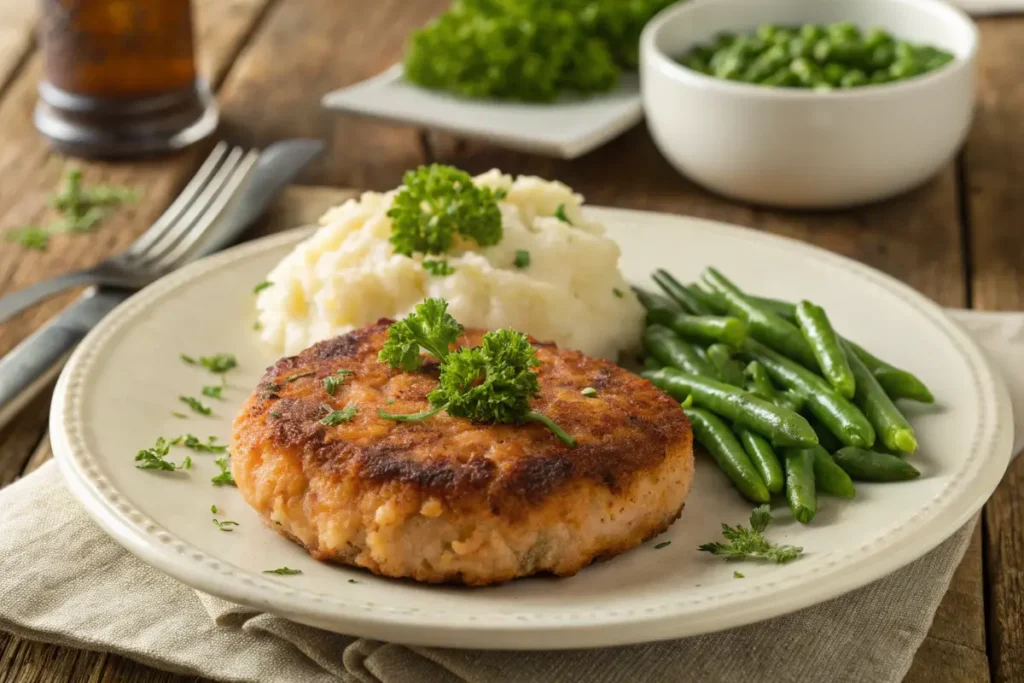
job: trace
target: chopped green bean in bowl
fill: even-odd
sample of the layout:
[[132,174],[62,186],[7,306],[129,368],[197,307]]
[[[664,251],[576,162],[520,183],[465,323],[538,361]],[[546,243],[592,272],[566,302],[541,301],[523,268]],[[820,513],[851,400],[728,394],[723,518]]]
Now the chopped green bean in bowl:
[[943,67],[954,59],[952,53],[933,46],[907,42],[880,28],[861,29],[850,21],[827,24],[808,23],[800,25],[761,24],[754,32],[739,35],[727,32],[719,34],[714,40],[691,49],[678,59],[680,64],[690,69],[716,78],[765,86],[822,90],[844,89],[902,81]]

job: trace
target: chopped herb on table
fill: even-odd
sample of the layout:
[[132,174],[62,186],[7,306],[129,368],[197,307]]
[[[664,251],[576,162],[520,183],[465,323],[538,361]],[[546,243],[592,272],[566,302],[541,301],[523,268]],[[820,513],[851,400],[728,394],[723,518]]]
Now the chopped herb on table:
[[187,405],[195,412],[202,415],[207,416],[212,415],[212,409],[204,405],[197,398],[186,396],[179,396],[179,400]]
[[82,173],[78,170],[68,170],[65,175],[62,189],[50,197],[49,204],[60,214],[59,218],[50,222],[43,227],[29,226],[8,230],[6,236],[7,240],[18,244],[27,249],[46,251],[50,237],[57,234],[89,232],[98,226],[99,222],[109,214],[109,209],[122,204],[137,201],[140,193],[134,189],[125,187],[106,185],[97,185],[85,188],[82,184]]
[[269,570],[264,570],[263,573],[282,575],[297,575],[302,574],[302,570],[293,569],[286,567],[283,567],[275,569]]
[[217,486],[229,485],[234,486],[236,485],[231,472],[229,462],[227,458],[223,457],[217,459],[215,462],[221,470],[220,474],[214,476],[211,480],[212,483]]
[[457,236],[473,241],[481,247],[496,245],[502,238],[501,215],[494,192],[489,188],[475,186],[469,174],[451,166],[434,164],[420,167],[405,174],[402,187],[395,197],[387,215],[392,221],[390,241],[396,253],[407,256],[417,253],[432,255],[444,254],[451,249]]
[[750,518],[750,529],[740,525],[733,527],[722,523],[722,534],[727,542],[714,542],[700,545],[698,550],[725,557],[728,560],[760,559],[781,564],[797,559],[804,549],[800,547],[776,544],[767,540],[763,534],[772,519],[769,505],[765,504],[753,509]]
[[549,418],[530,409],[529,401],[539,393],[539,381],[533,368],[540,364],[526,335],[507,329],[486,332],[479,347],[463,347],[455,351],[450,349],[462,332],[462,327],[447,311],[447,301],[431,298],[416,306],[414,313],[390,326],[387,341],[379,354],[379,360],[410,373],[422,365],[421,348],[425,349],[441,361],[438,386],[427,396],[430,406],[426,411],[412,414],[393,414],[378,408],[380,418],[401,422],[415,422],[427,419],[443,411],[454,417],[463,417],[475,422],[488,423],[517,423],[535,421],[545,425],[566,445],[575,446],[577,442]]

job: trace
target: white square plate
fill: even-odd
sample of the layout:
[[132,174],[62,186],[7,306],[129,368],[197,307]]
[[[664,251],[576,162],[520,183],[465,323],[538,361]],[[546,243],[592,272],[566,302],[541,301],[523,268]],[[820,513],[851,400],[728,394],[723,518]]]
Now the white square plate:
[[513,149],[569,159],[579,156],[607,142],[638,123],[643,118],[637,74],[622,74],[617,89],[588,97],[564,97],[552,103],[532,103],[461,98],[450,94],[418,87],[404,81],[402,65],[395,65],[377,76],[325,95],[322,99],[323,106],[330,109],[449,132],[463,137],[480,139]]

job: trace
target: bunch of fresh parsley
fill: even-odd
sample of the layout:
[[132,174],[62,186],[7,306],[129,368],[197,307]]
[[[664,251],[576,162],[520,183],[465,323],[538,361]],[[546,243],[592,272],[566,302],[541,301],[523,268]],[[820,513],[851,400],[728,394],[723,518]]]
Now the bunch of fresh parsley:
[[431,298],[418,305],[412,314],[390,326],[387,341],[379,354],[379,359],[393,367],[412,373],[422,365],[421,348],[441,360],[438,386],[428,396],[430,409],[416,414],[394,414],[378,409],[381,418],[405,422],[422,421],[442,411],[480,423],[518,423],[534,421],[544,424],[565,444],[575,447],[576,441],[546,416],[530,409],[529,401],[538,395],[539,383],[534,368],[539,364],[534,349],[525,335],[508,329],[485,333],[481,346],[452,351],[451,347],[462,333],[462,327],[447,311],[447,302],[442,299]]
[[[409,171],[404,175],[402,187],[395,197],[387,215],[392,221],[390,241],[396,253],[407,256],[417,253],[428,255],[442,255],[451,249],[457,235],[473,241],[482,247],[496,245],[503,236],[500,211],[496,201],[501,197],[489,188],[476,186],[468,173],[451,166],[432,164]],[[444,260],[426,260],[423,265],[432,275],[447,275],[455,271]]]
[[412,35],[404,59],[405,75],[411,82],[427,88],[448,90],[467,97],[506,99],[545,102],[553,100],[564,90],[585,94],[610,90],[616,86],[620,70],[636,68],[640,32],[649,19],[674,0],[456,0],[449,10]]

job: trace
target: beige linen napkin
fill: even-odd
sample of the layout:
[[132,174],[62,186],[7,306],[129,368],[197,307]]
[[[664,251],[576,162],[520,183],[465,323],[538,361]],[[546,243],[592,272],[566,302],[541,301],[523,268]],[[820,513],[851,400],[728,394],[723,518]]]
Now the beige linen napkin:
[[159,668],[228,681],[338,683],[587,683],[709,681],[735,682],[820,680],[877,683],[901,681],[928,630],[936,609],[969,542],[974,521],[927,556],[876,583],[832,601],[760,624],[705,636],[639,646],[560,652],[465,651],[401,646],[337,635],[229,603],[193,590],[140,562],[96,527],[65,488],[55,464],[51,463],[0,492],[0,629],[29,638],[75,647],[116,652]]

